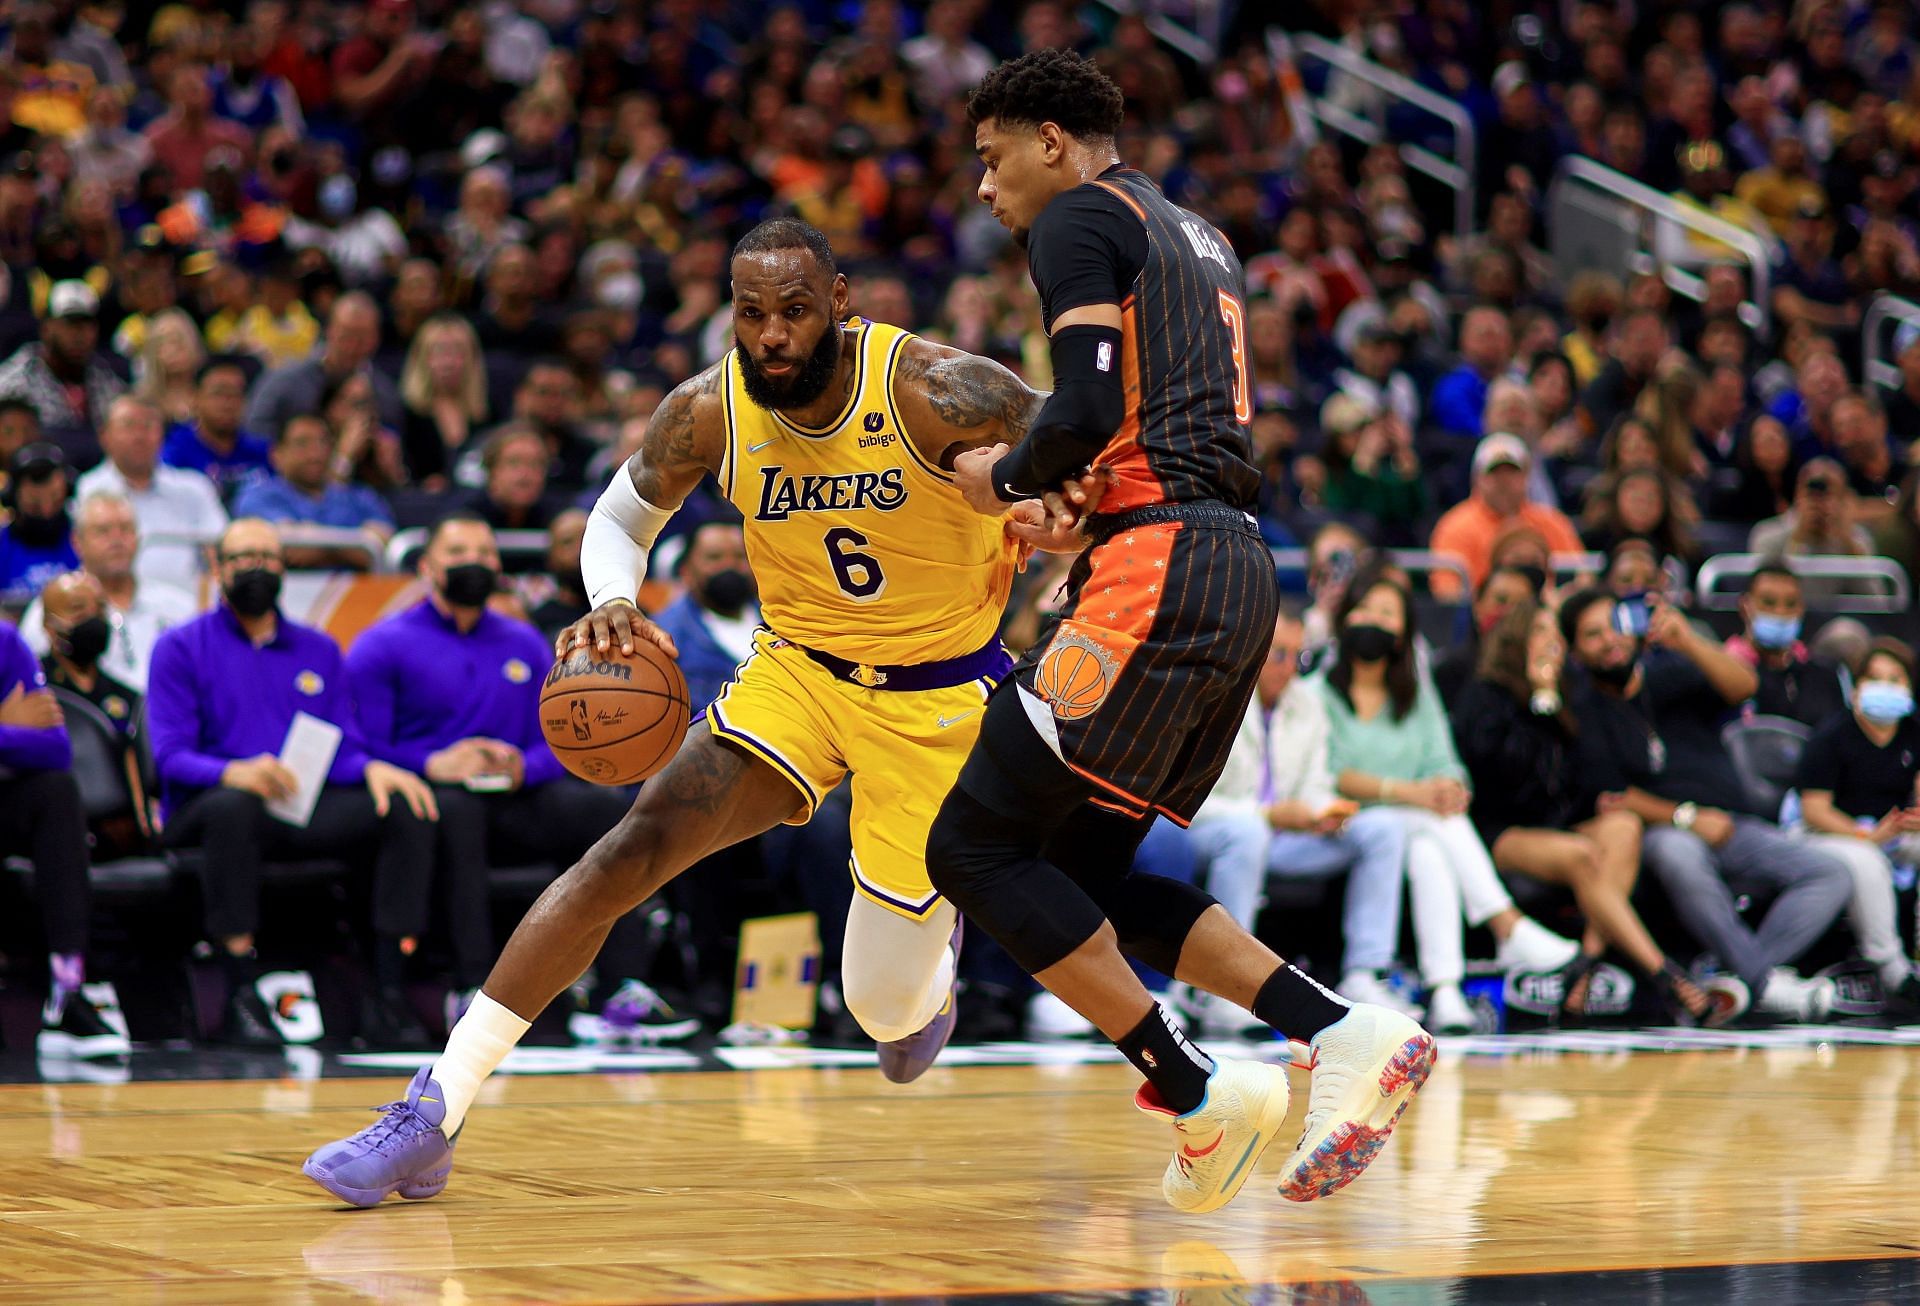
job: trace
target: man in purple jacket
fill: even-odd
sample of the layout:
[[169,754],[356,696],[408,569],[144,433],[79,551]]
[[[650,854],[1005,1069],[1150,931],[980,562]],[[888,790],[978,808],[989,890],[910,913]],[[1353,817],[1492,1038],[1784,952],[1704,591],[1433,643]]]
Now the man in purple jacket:
[[72,754],[61,711],[31,650],[13,625],[0,624],[0,854],[23,854],[31,858],[50,956],[50,986],[36,1049],[44,1056],[99,1056],[128,1052],[127,1037],[109,1027],[81,992],[90,912],[90,889],[86,823],[80,793],[71,770]]
[[552,643],[530,625],[489,610],[486,603],[498,586],[501,563],[493,528],[478,516],[459,512],[436,524],[418,569],[431,594],[415,606],[370,628],[355,642],[345,666],[368,754],[428,778],[442,815],[439,832],[460,991],[477,990],[495,958],[486,873],[489,866],[536,861],[567,867],[625,815],[631,798],[625,790],[595,786],[566,774],[547,746],[537,718],[541,681],[552,660]]
[[[369,757],[358,735],[340,650],[325,633],[285,620],[276,608],[285,566],[278,531],[258,518],[233,521],[219,540],[217,564],[222,601],[204,617],[165,632],[153,652],[148,703],[150,737],[162,786],[166,844],[204,847],[206,927],[227,966],[230,990],[221,1036],[226,1041],[268,1047],[280,1041],[254,985],[261,867],[268,858],[372,855],[375,988],[363,1007],[360,1033],[371,1044],[420,1045],[426,1036],[401,994],[405,963],[427,923],[437,812],[431,788],[416,775]],[[298,711],[340,726],[344,734],[308,826],[296,827],[269,815],[264,803],[293,793],[298,781],[277,756]]]

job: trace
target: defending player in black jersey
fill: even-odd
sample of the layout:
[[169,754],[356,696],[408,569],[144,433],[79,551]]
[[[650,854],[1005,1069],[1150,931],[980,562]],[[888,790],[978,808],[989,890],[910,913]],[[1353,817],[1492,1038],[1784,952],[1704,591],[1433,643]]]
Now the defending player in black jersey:
[[1146,1077],[1138,1105],[1173,1118],[1177,1149],[1162,1182],[1167,1201],[1186,1211],[1211,1211],[1236,1194],[1287,1114],[1285,1071],[1253,1061],[1213,1060],[1189,1042],[1130,971],[1122,952],[1241,1006],[1313,1051],[1314,1078],[1305,1131],[1281,1181],[1284,1196],[1308,1201],[1349,1183],[1374,1157],[1433,1064],[1433,1040],[1415,1023],[1382,1007],[1348,1006],[1248,936],[1211,898],[1191,886],[1130,871],[1133,855],[1157,812],[1185,825],[1217,780],[1252,694],[1278,607],[1274,567],[1249,515],[1255,491],[1241,268],[1225,238],[1116,157],[1122,93],[1090,63],[1069,52],[1042,50],[1005,64],[982,81],[969,104],[985,174],[978,196],[1026,247],[1050,337],[1055,389],[1020,444],[961,455],[955,479],[977,511],[1000,514],[1014,501],[1088,485],[1088,468],[1106,488],[1085,521],[1089,544],[1070,574],[1065,608],[990,701],[978,741],[930,832],[932,882],[1058,996],[1099,1027]]

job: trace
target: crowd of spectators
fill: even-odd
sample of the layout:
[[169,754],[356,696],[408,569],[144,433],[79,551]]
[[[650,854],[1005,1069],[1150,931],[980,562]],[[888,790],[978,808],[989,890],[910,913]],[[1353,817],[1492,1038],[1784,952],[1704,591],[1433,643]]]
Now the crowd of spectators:
[[[434,638],[497,644],[538,673],[537,645],[493,620],[555,630],[580,615],[580,510],[641,438],[662,395],[731,346],[725,253],[753,220],[790,211],[823,230],[851,275],[853,310],[998,359],[1045,388],[1046,344],[1021,252],[979,204],[965,92],[1000,57],[1046,45],[1090,52],[1127,94],[1120,154],[1226,235],[1247,269],[1247,358],[1265,537],[1308,558],[1240,757],[1204,821],[1147,845],[1158,866],[1202,877],[1251,925],[1269,878],[1348,876],[1343,985],[1376,998],[1399,959],[1402,892],[1431,1019],[1460,1028],[1466,930],[1485,926],[1503,969],[1559,972],[1573,1013],[1609,949],[1693,1018],[1752,1004],[1796,1018],[1825,1014],[1833,986],[1788,970],[1845,908],[1888,992],[1912,991],[1888,889],[1913,829],[1911,718],[1884,715],[1913,668],[1903,648],[1812,625],[1859,582],[1797,575],[1802,557],[1881,558],[1920,577],[1920,325],[1892,337],[1893,386],[1857,371],[1871,297],[1920,291],[1920,19],[1903,0],[1733,0],[1725,5],[1339,0],[1225,6],[1211,59],[1157,39],[1150,17],[1061,1],[407,0],[337,3],[20,0],[0,23],[0,602],[24,637],[0,711],[1,815],[31,839],[57,994],[77,992],[86,897],[45,831],[85,814],[40,792],[61,769],[41,680],[162,737],[185,639],[263,638],[232,590],[237,573],[366,567],[396,530],[442,522],[420,573],[434,595],[383,648],[391,683]],[[287,704],[339,694],[362,756],[341,753],[338,835],[435,844],[432,799],[459,858],[567,860],[545,831],[589,829],[536,747],[491,718],[442,741],[381,751],[396,700],[355,649]],[[265,725],[220,764],[157,775],[159,806],[92,829],[93,848],[216,843],[204,933],[245,991],[259,860],[286,851],[256,809],[277,787]],[[1391,143],[1365,147],[1313,130],[1268,26],[1315,32],[1464,105],[1478,128],[1470,231],[1395,145],[1445,146],[1436,121],[1336,72],[1309,89],[1356,113],[1383,112]],[[1654,224],[1644,267],[1558,266],[1547,190],[1566,157],[1584,156],[1749,230],[1771,252],[1766,302],[1735,252],[1676,223]],[[753,624],[752,576],[718,497],[696,492],[656,566],[700,697],[717,688]],[[395,991],[424,930],[450,935],[454,994],[477,984],[492,939],[484,893],[451,901],[376,869],[368,1031],[412,1033]],[[1741,713],[1794,718],[1816,735],[1785,827],[1738,785],[1717,730]],[[1708,556],[1765,553],[1725,647],[1682,619]],[[1515,905],[1515,876],[1570,888],[1585,934],[1562,938]],[[811,905],[836,891],[800,863],[837,855],[770,846],[760,871]],[[1008,611],[1009,642],[1029,640],[1062,568],[1035,566]],[[1635,911],[1641,877],[1663,885],[1685,934],[1657,938]],[[447,606],[447,579],[506,571],[479,607]],[[512,777],[483,820],[463,808],[475,775]],[[489,553],[502,530],[545,532],[546,556]],[[261,1012],[228,1008],[227,1034],[266,1041]],[[1752,928],[1731,903],[1757,886],[1772,903]],[[1430,550],[1438,564],[1398,571],[1388,550]],[[1686,969],[1705,950],[1727,984]]]

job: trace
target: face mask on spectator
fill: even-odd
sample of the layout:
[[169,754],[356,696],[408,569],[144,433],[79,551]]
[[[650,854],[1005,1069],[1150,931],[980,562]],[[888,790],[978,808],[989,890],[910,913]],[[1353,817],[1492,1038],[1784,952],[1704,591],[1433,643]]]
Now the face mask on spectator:
[[701,587],[706,607],[724,616],[736,616],[754,597],[754,583],[752,577],[744,571],[729,568],[708,576]]
[[1752,643],[1761,648],[1775,650],[1790,648],[1799,640],[1802,627],[1802,617],[1785,617],[1767,614],[1755,614],[1751,622]]
[[467,563],[446,568],[443,589],[443,597],[450,606],[473,608],[483,606],[498,586],[498,571],[483,563]]
[[1865,681],[1859,686],[1858,703],[1860,713],[1872,721],[1882,724],[1891,724],[1910,716],[1915,708],[1913,694],[1908,688],[1891,682],[1879,681]]
[[106,650],[111,638],[111,627],[105,615],[96,615],[76,624],[61,637],[62,650],[69,659],[80,666],[90,666],[97,663]]
[[262,568],[251,568],[237,573],[224,590],[226,600],[236,613],[245,618],[261,617],[275,608],[281,590],[282,580],[281,574]]
[[1386,659],[1398,651],[1400,641],[1398,636],[1381,627],[1368,624],[1352,624],[1341,634],[1341,657],[1351,662],[1368,662]]

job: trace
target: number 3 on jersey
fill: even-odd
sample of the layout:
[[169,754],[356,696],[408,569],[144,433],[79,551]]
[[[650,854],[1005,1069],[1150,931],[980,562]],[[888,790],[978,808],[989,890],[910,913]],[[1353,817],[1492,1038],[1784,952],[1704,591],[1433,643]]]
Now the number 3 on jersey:
[[885,590],[886,580],[878,560],[870,554],[859,552],[857,548],[869,545],[869,537],[849,527],[837,527],[827,532],[824,538],[825,548],[839,587],[843,593],[858,602],[871,601]]
[[1245,313],[1241,301],[1226,291],[1218,291],[1219,310],[1230,331],[1232,343],[1231,348],[1235,372],[1233,396],[1235,418],[1242,424],[1249,424],[1253,416],[1246,344]]

